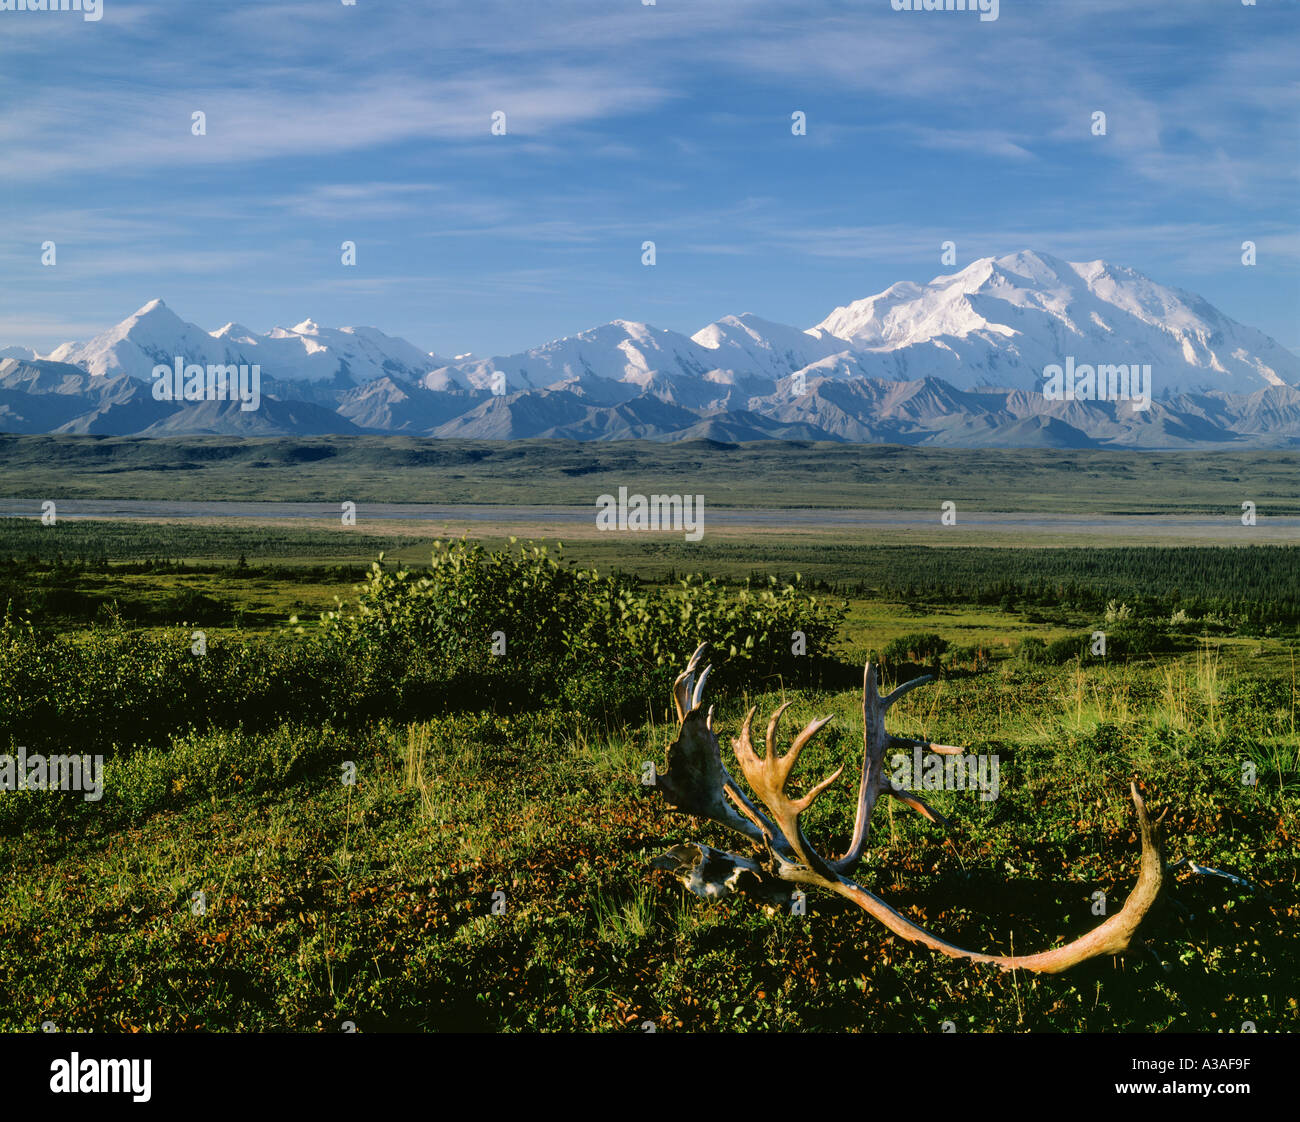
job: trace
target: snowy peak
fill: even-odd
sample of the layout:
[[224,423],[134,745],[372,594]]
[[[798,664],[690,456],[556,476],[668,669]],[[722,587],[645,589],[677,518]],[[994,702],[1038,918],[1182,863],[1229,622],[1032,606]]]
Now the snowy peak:
[[822,359],[849,349],[845,340],[817,331],[808,332],[763,319],[748,312],[738,316],[726,316],[702,329],[691,337],[693,341],[714,354],[713,361],[719,369],[758,373],[775,378],[783,377]]
[[156,364],[172,365],[177,357],[197,365],[260,364],[263,376],[285,381],[341,382],[353,384],[387,376],[416,380],[443,361],[402,339],[391,337],[373,328],[325,328],[308,318],[289,330],[279,327],[264,335],[234,321],[210,333],[176,315],[161,299],[155,299],[86,344],[66,343],[47,356],[51,360],[75,365],[94,375],[127,375],[148,381]]
[[1025,250],[998,258],[986,258],[976,261],[970,268],[985,274],[987,279],[998,277],[1013,278],[1039,288],[1046,288],[1071,284],[1079,267],[1047,254],[1029,250]]
[[1184,391],[1252,392],[1264,386],[1300,383],[1300,360],[1262,333],[1229,320],[1198,296],[1161,285],[1138,272],[1100,260],[1074,264],[1045,253],[1026,250],[998,258],[980,258],[954,274],[938,276],[925,285],[901,282],[876,295],[837,308],[813,330],[843,338],[877,376],[935,374],[960,387],[1005,386],[1027,390],[1041,387],[1043,368],[1074,356],[1078,363],[1150,364],[1157,398]]
[[188,324],[160,300],[150,300],[147,304],[99,337],[103,339],[112,338],[116,339],[137,338],[163,339],[172,334],[183,334],[194,325]]
[[431,372],[422,382],[428,389],[492,389],[504,377],[506,393],[532,389],[550,389],[604,381],[645,386],[660,378],[702,378],[714,367],[713,354],[686,336],[637,321],[616,320],[520,353],[452,363]]
[[214,338],[220,340],[228,340],[232,342],[252,345],[256,344],[256,333],[242,324],[231,322],[211,334]]
[[125,339],[131,336],[161,339],[172,333],[183,333],[194,325],[189,325],[178,316],[160,299],[154,299],[147,303],[100,338],[112,337],[118,339]]
[[[68,343],[45,357],[66,368],[16,371],[40,358],[21,346],[0,351],[0,359],[16,360],[7,394],[42,396],[52,384],[90,394],[73,375],[123,375],[148,383],[157,364],[259,364],[270,398],[318,405],[367,430],[489,436],[542,432],[592,440],[636,433],[729,434],[744,439],[783,434],[801,439],[889,440],[989,444],[1001,439],[1075,444],[1200,439],[1198,426],[1220,426],[1235,398],[1265,395],[1238,415],[1226,440],[1300,437],[1300,413],[1292,387],[1300,386],[1300,358],[1253,328],[1232,321],[1201,298],[1103,260],[1072,263],[1046,253],[1027,251],[980,259],[923,283],[901,281],[872,296],[843,305],[807,331],[749,313],[724,316],[689,336],[631,319],[617,319],[513,354],[443,359],[372,327],[327,327],[310,318],[262,334],[234,321],[207,333],[155,299],[88,343]],[[1124,366],[1143,371],[1154,406],[1119,425],[1113,402],[1050,401],[1042,394],[1047,368]],[[47,405],[0,402],[0,411],[31,407],[20,424],[49,431]],[[146,415],[114,398],[114,425],[136,425]],[[294,423],[317,425],[321,417],[308,409]],[[101,431],[106,421],[95,414],[84,431]],[[149,394],[137,381],[116,391]]]
[[171,364],[176,356],[196,356],[188,361],[208,362],[213,349],[212,338],[200,328],[181,319],[160,299],[153,299],[118,324],[84,344],[63,344],[46,357],[51,360],[79,366],[92,375],[128,375],[147,380],[154,366],[160,364]]

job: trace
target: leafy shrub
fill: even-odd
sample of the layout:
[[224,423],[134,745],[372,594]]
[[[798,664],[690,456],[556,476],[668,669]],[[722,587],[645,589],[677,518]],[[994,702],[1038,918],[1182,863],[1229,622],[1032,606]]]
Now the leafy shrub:
[[1154,621],[1145,619],[1125,622],[1111,631],[1107,631],[1107,657],[1115,656],[1126,657],[1171,652],[1181,649],[1187,642],[1170,633]]
[[1025,665],[1032,666],[1043,665],[1046,661],[1046,644],[1042,639],[1035,636],[1027,636],[1021,640],[1016,649],[1016,660]]
[[1088,750],[1095,753],[1099,756],[1119,753],[1125,744],[1121,729],[1115,724],[1111,722],[1100,722],[1082,741]]
[[967,669],[973,673],[977,673],[988,669],[991,659],[989,649],[982,645],[966,645],[951,648],[948,653],[948,667]]
[[1093,632],[1086,632],[1061,636],[1047,643],[1035,637],[1025,637],[1017,648],[1017,660],[1027,665],[1061,665],[1076,659],[1084,662],[1105,660],[1122,660],[1136,656],[1179,649],[1179,643],[1155,624],[1143,621],[1125,624],[1105,632],[1105,656],[1093,654]]
[[1259,677],[1240,677],[1228,681],[1220,692],[1218,700],[1225,718],[1234,726],[1262,735],[1280,735],[1293,730],[1296,713],[1296,698],[1293,685],[1289,680]]
[[1044,661],[1053,665],[1060,665],[1073,659],[1086,657],[1089,651],[1090,636],[1066,635],[1048,642],[1043,652]]
[[[691,575],[669,588],[647,587],[624,575],[605,575],[564,563],[560,552],[530,544],[495,552],[462,540],[436,544],[428,573],[373,565],[354,605],[328,613],[322,619],[325,641],[352,657],[382,656],[420,665],[456,695],[467,689],[507,706],[561,699],[592,704],[609,711],[658,699],[689,653],[702,642],[710,643],[720,677],[777,675],[806,681],[829,657],[845,609],[801,593],[795,583],[728,589],[713,578]],[[796,653],[796,632],[803,636]]]
[[271,639],[209,639],[205,655],[194,655],[188,629],[153,634],[125,631],[114,622],[79,634],[41,632],[10,617],[0,627],[0,752],[9,744],[32,748],[112,754],[165,745],[178,732],[242,727],[250,731],[274,728],[286,720],[319,721],[334,718],[353,724],[384,714],[396,687],[391,674],[372,660],[352,659],[319,643]]
[[886,663],[907,663],[932,666],[937,665],[940,657],[948,648],[948,642],[935,633],[916,633],[895,639],[887,644],[882,654],[882,660]]
[[[42,632],[10,613],[0,625],[0,752],[11,746],[117,755],[165,745],[177,734],[237,728],[253,734],[293,721],[356,728],[384,719],[409,720],[453,710],[508,709],[554,702],[618,716],[642,715],[647,700],[662,706],[670,680],[701,640],[714,644],[713,660],[723,680],[743,669],[748,683],[770,674],[808,682],[826,666],[844,610],[801,594],[792,584],[734,589],[694,576],[669,589],[644,588],[635,581],[562,565],[543,546],[494,554],[462,542],[439,548],[427,573],[372,567],[355,603],[327,615],[319,634],[265,638],[209,637],[205,654],[194,655],[189,628],[150,633],[127,631],[114,613],[84,633]],[[792,632],[804,633],[804,654],[792,653]],[[504,637],[504,655],[492,654],[495,632]]]

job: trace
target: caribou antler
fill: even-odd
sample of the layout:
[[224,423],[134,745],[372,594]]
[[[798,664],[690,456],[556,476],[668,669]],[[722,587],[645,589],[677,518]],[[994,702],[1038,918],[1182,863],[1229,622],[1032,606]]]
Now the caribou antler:
[[789,703],[775,711],[766,730],[764,755],[754,751],[751,708],[732,747],[747,782],[769,811],[766,815],[747,797],[724,766],[713,727],[713,711],[701,708],[709,667],[695,677],[707,646],[700,646],[674,684],[673,692],[680,725],[657,785],[672,806],[687,813],[717,821],[745,835],[759,851],[757,860],[700,844],[678,846],[652,863],[673,872],[697,895],[712,897],[742,891],[769,901],[790,899],[790,883],[826,888],[854,902],[900,937],[954,958],[995,964],[1002,968],[1058,973],[1093,957],[1124,952],[1161,890],[1164,872],[1157,826],[1150,818],[1134,783],[1130,787],[1140,828],[1142,851],[1139,879],[1121,910],[1089,933],[1057,949],[1031,955],[999,956],[969,951],[940,939],[849,878],[865,852],[872,812],[879,794],[894,796],[932,821],[947,822],[921,800],[884,776],[883,765],[885,750],[921,747],[943,754],[957,754],[964,749],[896,737],[886,732],[884,718],[890,707],[909,691],[932,680],[931,676],[913,679],[881,697],[874,667],[868,662],[863,678],[864,758],[852,841],[842,858],[827,860],[812,847],[799,825],[799,817],[841,775],[842,768],[797,799],[786,790],[799,754],[830,718],[812,721],[796,736],[784,757],[777,752],[778,724]]

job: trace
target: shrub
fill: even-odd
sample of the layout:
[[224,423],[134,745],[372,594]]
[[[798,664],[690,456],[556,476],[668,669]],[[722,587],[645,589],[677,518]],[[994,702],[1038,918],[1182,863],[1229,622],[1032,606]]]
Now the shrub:
[[[326,614],[322,621],[325,641],[352,657],[383,655],[422,664],[456,694],[468,687],[503,704],[533,704],[550,700],[586,701],[608,710],[659,698],[689,653],[703,641],[715,648],[711,657],[723,679],[743,670],[748,681],[767,674],[807,680],[829,658],[845,610],[800,592],[796,582],[730,589],[711,578],[691,575],[669,588],[647,587],[624,575],[606,575],[564,563],[560,552],[532,543],[495,552],[462,540],[436,544],[428,573],[373,565],[355,604]],[[795,633],[804,637],[796,653]]]
[[[382,719],[411,720],[454,710],[503,710],[557,703],[593,714],[643,715],[646,702],[664,705],[670,680],[700,641],[710,642],[719,678],[814,680],[827,668],[843,609],[805,595],[792,583],[729,589],[710,579],[692,576],[665,590],[563,564],[543,546],[494,553],[459,542],[438,547],[428,572],[373,566],[354,603],[327,614],[319,634],[262,638],[209,637],[205,654],[194,655],[189,628],[150,633],[126,631],[116,615],[82,633],[45,633],[10,615],[0,627],[0,744],[117,755],[166,744],[175,734],[237,728],[253,734],[292,721],[355,729]],[[793,651],[792,633],[803,632],[802,654]]]
[[115,621],[80,634],[44,633],[10,617],[0,627],[0,751],[6,743],[32,748],[112,754],[165,745],[176,733],[221,728],[270,729],[289,719],[316,721],[333,718],[352,723],[383,713],[392,700],[394,680],[372,661],[352,659],[319,643],[272,639],[209,639],[205,655],[195,656],[189,630],[146,633],[124,631]]
[[1091,635],[1069,635],[1060,637],[1047,644],[1043,652],[1044,661],[1053,665],[1059,665],[1077,658],[1084,659],[1090,656]]
[[1046,645],[1042,639],[1034,636],[1027,636],[1021,640],[1016,649],[1016,660],[1025,665],[1032,666],[1043,665],[1046,661]]
[[1156,653],[1172,652],[1185,645],[1186,641],[1171,635],[1156,623],[1150,620],[1137,620],[1124,623],[1107,633],[1107,656],[1139,656]]
[[929,633],[917,633],[898,638],[887,644],[882,655],[882,660],[886,663],[909,663],[920,665],[937,666],[940,657],[948,648],[948,643],[937,634]]
[[1219,703],[1226,719],[1234,726],[1259,735],[1281,735],[1293,730],[1296,713],[1296,699],[1292,683],[1285,679],[1257,677],[1234,678],[1226,683],[1219,695]]

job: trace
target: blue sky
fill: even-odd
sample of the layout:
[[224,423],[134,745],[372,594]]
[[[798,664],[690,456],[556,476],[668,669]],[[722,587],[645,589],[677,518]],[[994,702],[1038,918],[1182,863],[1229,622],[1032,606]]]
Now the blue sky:
[[[996,22],[963,12],[894,12],[889,0],[657,0],[546,0],[226,2],[106,0],[98,23],[74,13],[0,12],[0,135],[6,219],[0,224],[0,342],[46,347],[99,332],[155,296],[208,330],[234,319],[260,332],[311,317],[326,325],[369,324],[441,353],[505,354],[620,317],[691,333],[719,316],[746,311],[802,327],[897,280],[941,275],[940,242],[955,241],[958,265],[1028,247],[1078,261],[1102,257],[1202,295],[1228,314],[1300,350],[1300,4],[1227,0],[1002,0]],[[357,243],[357,267],[339,263],[344,239]],[[1258,265],[1242,266],[1240,244],[1257,242]],[[641,265],[642,241],[656,241],[658,264]],[[57,243],[57,265],[40,265],[43,241]],[[793,111],[807,113],[807,136],[791,135]],[[1091,135],[1093,111],[1107,113],[1107,136]],[[495,110],[506,112],[507,136],[489,134]],[[207,136],[191,135],[193,111],[207,114]]]

